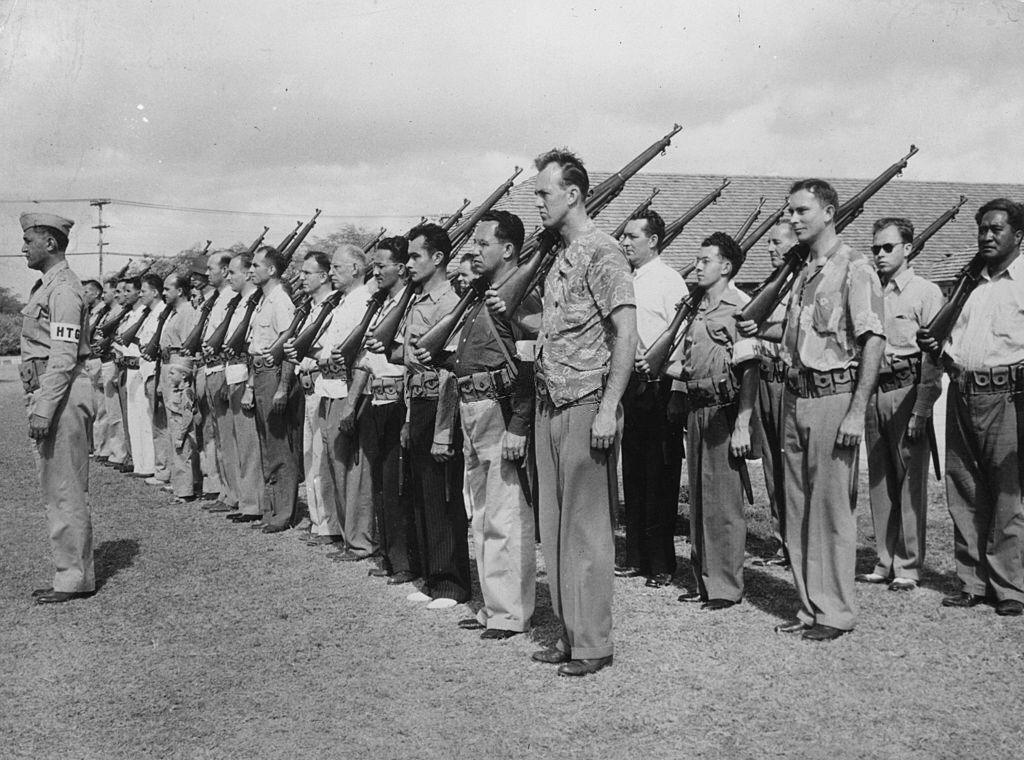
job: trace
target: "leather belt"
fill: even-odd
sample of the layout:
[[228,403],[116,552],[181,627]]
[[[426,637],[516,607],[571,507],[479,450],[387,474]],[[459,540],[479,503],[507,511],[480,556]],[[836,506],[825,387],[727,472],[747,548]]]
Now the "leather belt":
[[780,358],[768,357],[762,357],[760,361],[760,379],[767,382],[778,383],[784,382],[785,378],[785,366]]
[[738,388],[735,377],[730,373],[707,378],[685,381],[684,391],[687,396],[688,408],[692,410],[714,406],[723,406],[735,402],[738,398]]
[[479,372],[457,378],[457,384],[460,401],[465,402],[484,400],[497,400],[511,396],[514,384],[514,380],[507,368],[503,366],[500,370]]
[[278,369],[280,365],[274,361],[273,357],[265,355],[257,355],[251,357],[251,365],[253,370],[257,372],[264,371],[269,371]]
[[439,397],[439,377],[437,372],[429,371],[411,374],[408,376],[408,383],[409,395],[411,399],[435,399]]
[[182,353],[182,349],[179,347],[175,348],[165,348],[161,349],[160,354],[160,359],[165,363],[169,361],[172,356],[178,355]]
[[319,374],[317,370],[307,370],[303,369],[298,371],[297,374],[298,381],[306,396],[310,395],[314,392],[315,380],[316,375]]
[[787,366],[786,371],[785,386],[788,391],[801,398],[817,398],[853,392],[856,381],[856,369],[848,368],[824,371],[819,371],[806,369],[800,370]]
[[[545,379],[542,375],[538,374],[534,376],[538,402],[549,406],[554,407],[554,403],[550,395],[549,389]],[[561,406],[567,407],[585,403],[600,403],[603,397],[604,390],[603,386]]]
[[224,362],[225,366],[234,366],[249,365],[249,359],[248,355],[243,354],[224,358]]
[[951,381],[955,383],[961,392],[966,395],[1010,394],[1024,392],[1024,363],[1013,365],[1003,365],[981,370],[968,370],[951,363],[947,368]]
[[133,370],[138,370],[140,367],[140,357],[130,356],[122,357],[120,366],[126,369]]
[[401,400],[403,396],[404,385],[404,381],[402,377],[383,377],[372,379],[370,383],[370,391],[373,401],[382,402],[393,402]]
[[879,375],[878,388],[879,392],[889,392],[910,386],[920,382],[921,354],[915,354],[902,357],[894,357],[890,363],[882,369]]

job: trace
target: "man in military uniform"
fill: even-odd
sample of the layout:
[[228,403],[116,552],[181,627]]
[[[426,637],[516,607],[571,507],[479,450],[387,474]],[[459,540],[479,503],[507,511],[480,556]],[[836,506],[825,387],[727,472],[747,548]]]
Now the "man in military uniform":
[[19,217],[23,232],[23,249],[29,267],[42,273],[22,313],[21,376],[26,395],[30,436],[36,441],[40,480],[46,505],[51,546],[56,570],[52,587],[32,592],[37,604],[66,602],[73,598],[91,595],[95,590],[91,516],[87,500],[88,486],[88,429],[94,416],[91,385],[83,364],[89,353],[86,325],[87,316],[83,287],[78,277],[70,270],[65,257],[72,221],[52,214],[32,213]]

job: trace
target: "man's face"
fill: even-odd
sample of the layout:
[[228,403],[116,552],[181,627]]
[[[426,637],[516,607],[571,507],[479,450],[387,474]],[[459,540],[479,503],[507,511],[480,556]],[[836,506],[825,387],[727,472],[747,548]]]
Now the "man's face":
[[140,300],[141,294],[141,290],[130,283],[122,283],[121,288],[122,298],[122,302],[127,308],[131,308]]
[[388,292],[401,280],[405,273],[405,265],[394,261],[392,251],[385,249],[376,249],[373,261],[373,272],[378,287],[381,291]]
[[635,270],[652,260],[658,254],[653,245],[656,241],[649,237],[646,228],[646,220],[639,219],[628,221],[620,243],[623,251],[631,267]]
[[164,281],[163,293],[165,302],[169,305],[173,306],[181,299],[183,292],[178,283],[176,276],[170,275]]
[[830,224],[834,217],[835,209],[831,205],[825,206],[814,194],[807,190],[799,190],[791,195],[789,199],[789,210],[790,220],[797,238],[802,243],[809,244],[816,240]]
[[221,258],[221,254],[213,254],[208,257],[206,271],[210,286],[219,289],[227,277],[228,269],[220,264]]
[[331,281],[337,289],[347,292],[352,286],[355,280],[355,265],[351,258],[342,251],[338,251],[333,255],[330,276]]
[[880,276],[887,279],[900,270],[912,245],[904,242],[897,228],[892,224],[874,233],[871,248],[877,270]]
[[197,274],[192,274],[189,279],[190,283],[190,290],[194,293],[201,293],[207,286],[208,282],[208,278],[205,276]]
[[22,251],[26,257],[28,268],[36,270],[42,270],[45,263],[55,249],[51,236],[33,228],[24,231]]
[[700,250],[697,260],[696,272],[697,284],[702,287],[707,288],[715,284],[723,277],[731,272],[731,264],[721,255],[718,246],[704,246]]
[[228,269],[228,282],[233,291],[240,293],[244,288],[246,283],[250,278],[251,269],[245,266],[241,258],[237,257],[230,261]]
[[561,168],[558,163],[549,163],[537,176],[535,180],[535,204],[540,214],[542,225],[549,229],[560,229],[569,212],[570,201],[578,195],[579,191],[575,186],[563,187]]
[[776,225],[771,228],[768,238],[768,248],[771,265],[776,268],[782,264],[786,253],[798,242],[791,226],[787,225]]
[[315,259],[304,260],[300,270],[301,274],[301,278],[302,288],[305,293],[312,295],[328,281],[329,275],[322,270]]
[[1014,229],[1009,222],[1007,212],[999,210],[993,210],[987,212],[983,217],[978,227],[978,247],[979,253],[990,265],[1002,263],[1020,246],[1023,233]]
[[105,304],[110,305],[121,302],[119,296],[117,289],[116,284],[112,282],[104,283],[102,297]]
[[96,303],[102,293],[95,285],[89,284],[84,287],[85,300],[88,307],[92,307]]
[[143,282],[140,293],[140,298],[144,306],[152,306],[160,300],[160,293],[154,286],[147,282]]
[[415,284],[421,284],[429,280],[434,274],[442,258],[441,253],[433,254],[427,249],[424,236],[419,236],[409,242],[409,258],[407,266],[411,282]]
[[259,252],[254,257],[251,269],[251,276],[252,280],[257,286],[261,286],[269,281],[276,276],[276,271],[274,265],[266,259],[265,253]]
[[[475,275],[483,275],[490,278],[500,270],[506,260],[511,260],[512,254],[512,245],[501,241],[496,237],[497,221],[486,221],[478,224],[475,229],[473,241],[475,248],[470,270],[465,276],[463,286],[467,287],[475,279]],[[460,265],[460,277],[463,277],[462,265]]]

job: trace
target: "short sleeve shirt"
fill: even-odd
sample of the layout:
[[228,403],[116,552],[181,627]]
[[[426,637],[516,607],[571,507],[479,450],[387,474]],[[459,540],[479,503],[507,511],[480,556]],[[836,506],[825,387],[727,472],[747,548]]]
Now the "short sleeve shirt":
[[747,361],[758,358],[757,349],[757,339],[739,337],[735,313],[750,300],[746,293],[726,287],[717,303],[713,304],[705,296],[692,323],[682,343],[683,352],[681,378],[686,380],[716,379],[731,372],[733,368]]
[[294,306],[284,287],[277,282],[268,294],[267,291],[254,311],[250,327],[249,346],[249,353],[254,356],[267,352],[277,339],[289,326],[294,316]]
[[995,278],[991,277],[986,269],[969,297],[955,324],[944,352],[957,364],[969,370],[980,370],[1024,362],[1024,256],[1018,255],[1014,262]]
[[552,402],[557,407],[568,405],[601,388],[609,368],[613,335],[608,319],[615,310],[624,306],[635,306],[633,280],[627,260],[615,240],[590,221],[584,231],[563,250],[559,252],[546,281],[538,349],[537,374],[543,378]]

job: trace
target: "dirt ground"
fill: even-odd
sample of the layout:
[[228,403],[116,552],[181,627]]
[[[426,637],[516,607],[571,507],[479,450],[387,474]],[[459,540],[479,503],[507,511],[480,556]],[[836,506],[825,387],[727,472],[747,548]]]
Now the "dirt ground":
[[[187,505],[173,505],[153,488],[94,465],[91,481],[99,590],[94,598],[58,606],[34,606],[28,593],[49,583],[51,569],[46,531],[14,370],[0,366],[0,470],[4,487],[0,505],[0,758],[769,758],[1018,758],[1024,751],[1022,664],[1024,621],[997,617],[992,609],[943,610],[940,597],[958,588],[952,575],[951,528],[941,487],[932,479],[927,568],[921,588],[907,595],[859,585],[860,620],[856,632],[829,644],[814,644],[771,632],[774,625],[791,618],[797,603],[788,571],[752,566],[746,570],[747,599],[728,611],[710,613],[675,601],[690,575],[688,543],[678,537],[680,568],[673,588],[648,590],[641,579],[616,580],[614,666],[588,679],[558,679],[552,667],[530,662],[529,653],[556,638],[545,578],[539,579],[539,610],[532,634],[489,643],[455,625],[471,608],[432,612],[405,600],[409,586],[392,587],[366,575],[366,563],[333,563],[289,534],[264,535]],[[752,467],[757,504],[749,510],[749,550],[754,557],[772,552],[763,486],[757,464]],[[874,556],[862,474],[858,571],[870,571]]]

